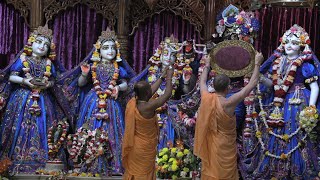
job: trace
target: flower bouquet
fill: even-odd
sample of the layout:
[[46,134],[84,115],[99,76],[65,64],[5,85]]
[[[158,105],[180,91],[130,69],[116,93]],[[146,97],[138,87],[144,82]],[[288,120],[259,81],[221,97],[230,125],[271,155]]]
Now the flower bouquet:
[[[110,143],[108,139],[108,135],[106,131],[101,128],[98,128],[92,131],[87,128],[87,125],[83,125],[85,126],[79,128],[76,133],[77,134],[69,135],[68,138],[67,148],[70,155],[70,158],[73,162],[75,167],[79,167],[82,168],[83,166],[90,167],[93,161],[97,158],[103,155],[104,156],[110,161],[113,157]],[[75,172],[80,174],[81,176],[80,172]]]
[[299,119],[300,127],[304,129],[307,134],[310,134],[314,127],[316,127],[318,121],[319,116],[317,110],[315,106],[309,106],[307,107],[306,107],[301,111],[299,115]]
[[190,150],[183,147],[183,144],[176,143],[179,144],[175,147],[164,148],[160,150],[159,154],[158,154],[156,163],[157,177],[163,179],[179,179],[184,178],[182,179],[188,178],[190,179],[196,175],[198,173],[195,173],[197,163],[196,162],[196,158]]

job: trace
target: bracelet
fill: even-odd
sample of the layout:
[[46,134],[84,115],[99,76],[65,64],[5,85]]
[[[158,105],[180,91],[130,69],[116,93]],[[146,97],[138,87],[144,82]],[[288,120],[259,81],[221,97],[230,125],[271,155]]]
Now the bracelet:
[[25,78],[22,79],[22,84],[25,84]]

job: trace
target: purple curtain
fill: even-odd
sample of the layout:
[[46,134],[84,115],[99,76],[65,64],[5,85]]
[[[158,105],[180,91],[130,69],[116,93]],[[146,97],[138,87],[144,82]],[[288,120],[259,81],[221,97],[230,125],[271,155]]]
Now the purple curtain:
[[63,65],[67,70],[71,69],[80,63],[88,54],[93,47],[93,44],[96,42],[102,31],[106,30],[107,24],[108,24],[106,19],[104,19],[102,15],[98,14],[92,9],[84,5],[78,5],[72,8],[69,8],[65,11],[61,12],[55,17],[53,21],[53,25],[54,41],[56,45],[56,50],[57,58]]
[[314,52],[319,59],[320,55],[320,49],[319,45],[320,39],[320,10],[318,7],[312,8],[296,8],[274,7],[265,7],[260,10],[259,17],[262,26],[258,37],[255,44],[257,50],[262,52],[265,57],[266,58],[270,56],[276,48],[280,45],[279,40],[282,36],[286,30],[288,30],[292,25],[297,24],[303,27],[308,33],[310,37],[311,41],[311,47]]
[[149,59],[153,54],[155,49],[157,48],[161,41],[163,41],[165,37],[167,37],[173,34],[175,38],[178,38],[180,42],[189,39],[195,39],[198,44],[200,41],[200,33],[195,30],[194,26],[187,21],[183,19],[179,16],[177,16],[170,12],[164,12],[155,15],[151,18],[146,19],[144,22],[140,23],[134,34],[129,38],[129,45],[128,45],[130,61],[129,61],[135,71],[139,72],[145,68]]
[[6,4],[4,1],[0,1],[0,68],[4,68],[5,66],[9,64],[9,62],[13,60],[17,53],[22,49],[24,45],[27,41],[29,33],[29,29],[24,20],[20,15],[20,13],[11,5]]

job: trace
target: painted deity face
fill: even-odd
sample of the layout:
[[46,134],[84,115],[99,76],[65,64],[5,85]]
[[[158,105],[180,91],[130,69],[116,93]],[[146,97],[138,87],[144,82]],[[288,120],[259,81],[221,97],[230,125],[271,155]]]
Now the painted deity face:
[[40,36],[38,37],[37,37],[35,41],[32,44],[32,51],[34,55],[42,57],[43,56],[47,55],[50,45],[50,41],[46,37],[42,37]]
[[163,65],[168,66],[174,64],[174,63],[176,59],[176,54],[177,53],[173,52],[172,51],[169,47],[165,47],[162,53],[161,61]]
[[296,56],[300,54],[300,39],[296,37],[297,36],[291,34],[291,35],[288,36],[285,42],[285,46],[284,44],[286,54],[290,56]]
[[101,56],[103,60],[108,60],[110,61],[114,59],[116,55],[116,51],[115,42],[110,40],[105,42],[104,42],[101,47],[100,52]]

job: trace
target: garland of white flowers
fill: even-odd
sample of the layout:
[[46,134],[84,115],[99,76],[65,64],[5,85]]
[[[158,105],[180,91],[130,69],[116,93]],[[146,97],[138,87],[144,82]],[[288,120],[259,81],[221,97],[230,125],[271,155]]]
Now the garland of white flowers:
[[[301,129],[300,127],[295,131],[292,133],[288,135],[288,134],[281,135],[274,133],[267,123],[266,117],[267,113],[264,111],[262,103],[262,98],[259,85],[258,83],[257,87],[259,104],[260,108],[261,111],[260,111],[259,115],[262,119],[264,124],[267,129],[268,133],[287,142],[288,142],[288,140],[298,133]],[[279,156],[271,153],[268,151],[265,152],[265,156],[266,154],[267,156],[279,159],[286,159],[296,150],[301,146],[301,145],[300,141],[297,145],[288,152],[287,153],[283,153]],[[256,131],[256,136],[258,139],[261,145],[261,149],[262,148],[264,152],[266,149],[264,142],[262,140],[262,133],[259,129],[259,128],[256,116],[254,119],[254,120]],[[306,139],[307,135],[307,133],[306,133],[301,140],[302,141],[304,141]]]

